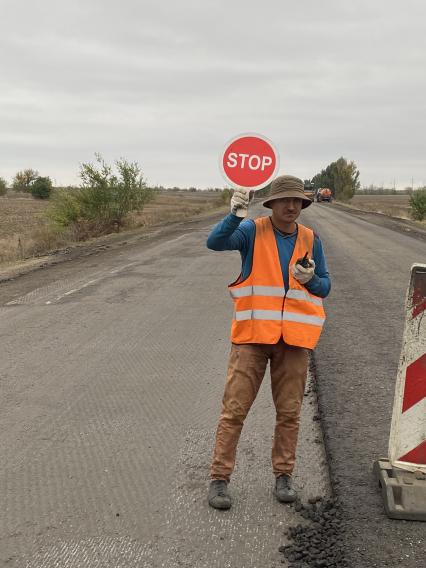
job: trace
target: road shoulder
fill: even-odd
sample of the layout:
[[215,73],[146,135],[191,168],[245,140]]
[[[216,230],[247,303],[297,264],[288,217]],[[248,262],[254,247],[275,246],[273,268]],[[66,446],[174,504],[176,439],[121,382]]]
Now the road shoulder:
[[354,207],[339,203],[333,202],[332,207],[372,224],[390,229],[397,232],[410,236],[418,240],[422,240],[426,241],[426,230],[422,230],[414,221],[389,216],[385,214],[381,213],[365,211]]

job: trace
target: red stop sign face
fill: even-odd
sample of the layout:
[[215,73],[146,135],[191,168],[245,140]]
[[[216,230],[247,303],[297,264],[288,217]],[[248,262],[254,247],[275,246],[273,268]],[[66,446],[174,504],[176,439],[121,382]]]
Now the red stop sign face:
[[227,144],[221,160],[221,167],[223,175],[228,182],[235,187],[244,188],[251,190],[260,189],[266,186],[274,176],[279,166],[278,154],[270,141],[266,138],[257,134],[244,134],[234,138]]

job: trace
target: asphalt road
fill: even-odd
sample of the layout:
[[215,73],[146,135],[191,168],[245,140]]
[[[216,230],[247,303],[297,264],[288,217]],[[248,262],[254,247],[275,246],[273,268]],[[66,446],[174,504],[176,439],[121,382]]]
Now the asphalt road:
[[[0,566],[25,568],[132,567],[250,568],[282,566],[278,547],[285,543],[284,529],[301,521],[296,511],[275,501],[270,459],[274,415],[267,378],[242,435],[237,469],[231,485],[235,506],[227,513],[211,510],[207,503],[209,465],[226,372],[232,304],[225,285],[239,272],[239,253],[215,254],[204,246],[211,222],[199,221],[169,228],[111,250],[92,250],[92,256],[80,258],[3,283],[0,288],[0,367],[2,398],[0,404]],[[304,499],[330,493],[328,473],[319,425],[313,418],[317,411],[312,391],[305,400],[296,482]]]
[[[225,376],[231,306],[225,285],[239,273],[239,253],[212,253],[204,244],[211,222],[205,220],[169,228],[120,247],[35,272],[0,285],[0,477],[2,481],[0,531],[0,565],[31,568],[70,567],[203,567],[262,568],[282,565],[277,547],[284,542],[284,528],[300,521],[295,511],[274,501],[269,457],[274,414],[266,378],[241,439],[238,467],[231,485],[236,504],[229,514],[209,510],[205,498],[211,449]],[[425,261],[425,243],[326,206],[316,204],[303,213],[301,221],[317,230],[322,238],[333,279],[333,289],[327,304],[328,322],[315,356],[316,378],[332,476],[345,513],[347,554],[354,568],[381,566],[425,567],[424,524],[387,520],[371,471],[373,460],[386,454],[395,379],[402,335],[404,299],[411,262]],[[316,412],[316,400],[310,393],[304,406],[296,481],[304,499],[317,494],[328,495],[330,489],[318,423],[311,420]]]

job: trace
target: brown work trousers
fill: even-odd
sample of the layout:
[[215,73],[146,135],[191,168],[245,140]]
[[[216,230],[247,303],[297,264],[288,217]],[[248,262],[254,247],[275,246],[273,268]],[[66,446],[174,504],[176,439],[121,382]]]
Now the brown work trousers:
[[244,421],[257,395],[265,373],[268,361],[270,359],[271,385],[273,398],[276,410],[276,421],[272,455],[273,471],[276,477],[283,474],[292,474],[294,467],[301,409],[306,381],[309,356],[309,349],[287,345],[281,340],[276,344],[232,344],[229,361],[227,379],[222,404],[222,410],[216,434],[216,440],[211,470],[211,479],[229,480],[234,468],[237,446]]

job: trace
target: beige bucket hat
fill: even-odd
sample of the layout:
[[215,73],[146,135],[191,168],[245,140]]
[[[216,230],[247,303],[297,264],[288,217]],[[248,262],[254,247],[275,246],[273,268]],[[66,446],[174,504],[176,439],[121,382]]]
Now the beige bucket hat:
[[288,197],[296,197],[302,199],[302,208],[305,208],[312,204],[312,200],[308,197],[307,197],[304,191],[304,184],[301,179],[290,175],[283,175],[278,177],[272,182],[268,196],[262,203],[264,207],[271,208],[271,202],[277,199]]

